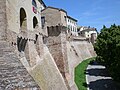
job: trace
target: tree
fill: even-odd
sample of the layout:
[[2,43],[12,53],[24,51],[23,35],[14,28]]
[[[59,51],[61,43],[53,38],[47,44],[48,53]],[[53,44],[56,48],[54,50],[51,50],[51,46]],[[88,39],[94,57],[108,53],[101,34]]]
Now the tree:
[[112,24],[110,28],[106,28],[106,26],[103,26],[102,30],[101,28],[101,33],[98,35],[96,43],[94,44],[94,48],[98,56],[100,62],[104,64],[110,73],[114,80],[119,81],[120,81],[120,70],[119,72],[120,68],[120,26],[116,26],[115,23],[113,26]]

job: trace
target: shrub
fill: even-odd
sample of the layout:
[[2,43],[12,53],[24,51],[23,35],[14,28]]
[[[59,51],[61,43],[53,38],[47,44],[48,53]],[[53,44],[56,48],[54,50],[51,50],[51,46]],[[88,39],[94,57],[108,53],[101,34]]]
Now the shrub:
[[113,26],[112,24],[110,28],[106,28],[104,25],[102,30],[101,28],[101,32],[98,36],[95,45],[94,43],[94,48],[97,54],[98,55],[97,60],[98,61],[104,64],[110,73],[114,80],[119,81],[120,81],[120,71],[119,73],[120,67],[120,26],[116,26],[115,23]]

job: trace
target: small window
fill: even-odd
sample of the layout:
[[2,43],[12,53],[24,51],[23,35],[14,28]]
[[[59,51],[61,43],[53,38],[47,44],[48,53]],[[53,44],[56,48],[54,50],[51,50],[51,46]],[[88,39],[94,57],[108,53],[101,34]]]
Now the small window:
[[44,16],[42,17],[41,18],[42,30],[44,28],[45,24],[45,17]]
[[20,25],[21,29],[27,29],[27,18],[26,13],[23,7],[22,9],[21,7],[20,12]]
[[33,20],[33,28],[37,28],[36,27],[38,23],[38,21],[36,17],[34,15]]
[[65,21],[67,21],[66,15],[65,17],[64,15]]
[[37,5],[35,1],[36,0],[32,0],[32,5],[33,5],[32,9],[35,14],[37,13]]

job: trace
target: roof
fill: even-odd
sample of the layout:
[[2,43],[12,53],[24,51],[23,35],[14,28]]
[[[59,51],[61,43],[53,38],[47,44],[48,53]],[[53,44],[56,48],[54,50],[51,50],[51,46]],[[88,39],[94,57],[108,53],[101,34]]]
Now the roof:
[[[78,26],[78,30],[79,28],[80,32],[83,31],[81,32],[90,31],[96,31],[98,33],[97,29],[93,27],[88,26],[90,27],[84,26]],[[80,29],[83,28],[83,30]]]
[[77,22],[78,21],[70,16],[67,16],[67,18],[72,19],[72,20]]
[[53,7],[49,6],[47,7],[46,8],[41,11],[43,11],[49,8],[54,9],[65,12],[67,15],[67,12],[63,9]]
[[95,28],[90,28],[82,30],[82,32],[89,31],[96,31],[97,33],[97,29]]
[[37,0],[46,8],[47,7],[43,1],[44,0]]

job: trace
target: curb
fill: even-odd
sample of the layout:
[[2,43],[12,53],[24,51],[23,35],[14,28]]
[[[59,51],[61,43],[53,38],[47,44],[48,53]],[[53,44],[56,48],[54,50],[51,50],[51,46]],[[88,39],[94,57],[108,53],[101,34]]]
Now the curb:
[[[86,80],[87,86],[87,90],[90,90],[88,86],[89,85],[88,78],[87,79],[88,75],[86,73]],[[88,69],[88,65],[87,67],[86,71]],[[85,72],[87,73],[87,71]]]

